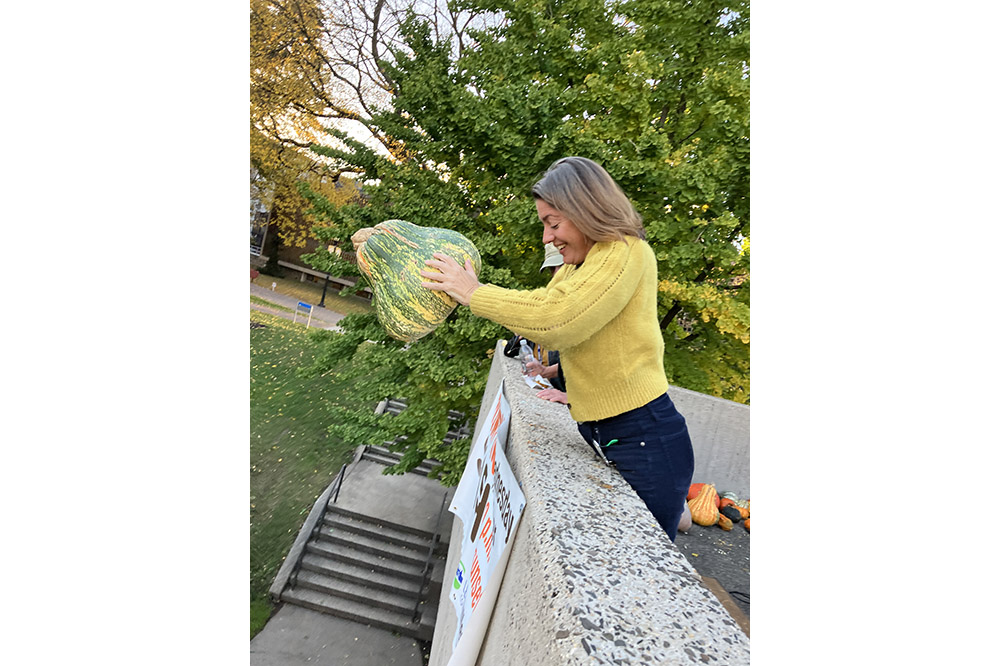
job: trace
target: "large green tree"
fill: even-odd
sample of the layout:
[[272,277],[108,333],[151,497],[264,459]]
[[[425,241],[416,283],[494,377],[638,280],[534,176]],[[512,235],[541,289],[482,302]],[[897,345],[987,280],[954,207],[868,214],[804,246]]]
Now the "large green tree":
[[[660,321],[666,346],[664,361],[670,383],[741,402],[749,403],[749,8],[746,2],[651,0],[608,2],[601,0],[458,0],[449,6],[482,27],[465,31],[459,44],[427,19],[412,15],[400,25],[402,44],[387,52],[380,65],[392,87],[391,104],[374,113],[368,122],[397,147],[391,156],[333,130],[345,149],[313,148],[337,164],[358,172],[366,184],[364,203],[337,207],[311,192],[312,214],[329,225],[316,232],[329,243],[344,243],[355,230],[392,218],[460,231],[474,241],[484,258],[481,280],[516,289],[541,286],[542,241],[529,189],[553,161],[568,154],[589,157],[606,167],[636,204],[659,262]],[[359,378],[350,400],[334,406],[332,429],[340,436],[369,444],[402,437],[405,470],[429,455],[443,461],[442,482],[452,484],[459,477],[468,447],[442,445],[450,411],[476,415],[494,344],[511,333],[460,308],[432,334],[408,347],[386,336],[372,315],[347,317],[342,335],[329,334],[319,372],[348,357],[354,361],[346,374]],[[371,405],[388,395],[407,398],[411,407],[396,417],[373,415]],[[311,261],[324,270],[358,273],[347,261],[325,251],[316,253]]]

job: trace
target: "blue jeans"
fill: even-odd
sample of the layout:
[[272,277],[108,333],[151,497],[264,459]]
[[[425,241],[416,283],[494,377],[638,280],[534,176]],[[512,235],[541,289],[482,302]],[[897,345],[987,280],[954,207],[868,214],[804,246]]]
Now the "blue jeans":
[[597,442],[604,454],[645,503],[671,540],[675,540],[694,469],[694,455],[685,420],[677,411],[666,393],[647,404],[620,415],[597,421],[578,423],[579,432],[589,442]]

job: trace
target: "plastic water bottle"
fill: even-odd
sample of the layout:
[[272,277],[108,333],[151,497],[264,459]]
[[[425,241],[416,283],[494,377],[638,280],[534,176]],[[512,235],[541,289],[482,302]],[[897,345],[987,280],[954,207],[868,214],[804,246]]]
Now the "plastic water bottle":
[[526,340],[522,339],[520,342],[520,350],[519,355],[522,365],[522,369],[526,372],[528,363],[534,360],[536,360]]

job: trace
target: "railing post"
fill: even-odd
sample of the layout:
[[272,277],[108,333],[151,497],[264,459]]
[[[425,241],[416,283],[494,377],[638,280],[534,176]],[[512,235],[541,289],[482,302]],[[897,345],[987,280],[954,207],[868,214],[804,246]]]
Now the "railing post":
[[447,499],[447,492],[445,492],[436,522],[435,528],[425,561],[422,573],[412,620],[415,624],[419,617],[419,607],[423,597],[423,590],[426,583],[428,571],[433,554],[440,540],[440,523],[445,507]]

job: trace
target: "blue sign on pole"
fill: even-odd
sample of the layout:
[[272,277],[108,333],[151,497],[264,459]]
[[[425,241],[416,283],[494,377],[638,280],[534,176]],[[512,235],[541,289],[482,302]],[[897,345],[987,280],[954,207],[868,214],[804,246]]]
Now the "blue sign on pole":
[[307,303],[299,301],[296,308],[295,312],[293,316],[293,324],[297,319],[297,315],[300,313],[308,313],[309,316],[306,325],[308,329],[311,322],[311,313],[313,306]]

